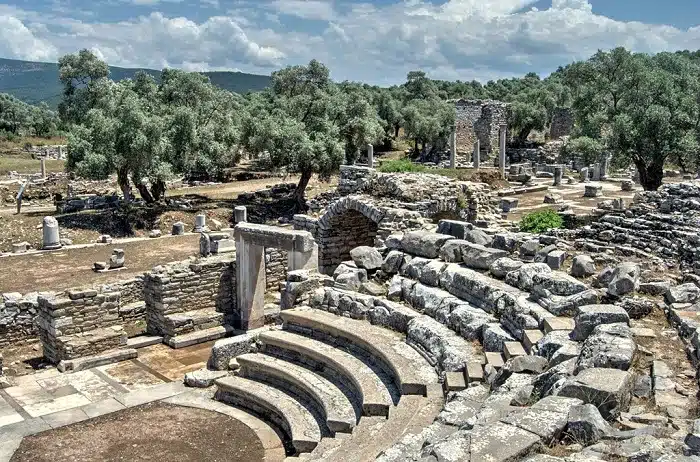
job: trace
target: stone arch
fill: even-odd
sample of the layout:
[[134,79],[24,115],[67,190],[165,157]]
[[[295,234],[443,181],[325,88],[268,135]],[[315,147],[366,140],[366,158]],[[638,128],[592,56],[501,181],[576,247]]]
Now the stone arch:
[[385,212],[372,204],[356,196],[348,196],[339,200],[331,205],[323,216],[318,220],[316,238],[319,248],[319,270],[327,274],[333,272],[340,263],[350,259],[349,251],[358,246],[373,246],[381,223],[385,216]]

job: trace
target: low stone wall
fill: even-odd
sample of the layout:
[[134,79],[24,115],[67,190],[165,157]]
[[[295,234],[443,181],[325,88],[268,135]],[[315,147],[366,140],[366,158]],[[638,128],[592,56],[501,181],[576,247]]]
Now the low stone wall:
[[156,267],[152,272],[145,275],[144,284],[144,299],[146,303],[146,318],[149,334],[174,336],[172,321],[169,316],[174,314],[202,310],[208,310],[222,314],[224,322],[233,323],[237,317],[236,302],[236,264],[235,255],[227,255],[196,260],[189,260]]
[[67,155],[68,149],[68,145],[42,145],[40,146],[32,146],[28,148],[29,152],[34,154],[39,157],[61,160],[65,160]]
[[[39,294],[38,299],[38,314],[36,322],[40,339],[43,345],[44,355],[49,361],[56,363],[62,360],[99,353],[105,350],[118,347],[126,342],[126,335],[122,330],[119,312],[121,294],[117,292],[104,291],[93,289],[76,290],[57,295]],[[97,335],[87,333],[106,328]]]

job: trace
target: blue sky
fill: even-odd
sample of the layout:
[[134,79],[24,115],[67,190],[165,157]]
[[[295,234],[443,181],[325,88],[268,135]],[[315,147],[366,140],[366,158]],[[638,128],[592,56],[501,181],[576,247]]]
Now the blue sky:
[[0,57],[54,62],[59,56],[89,47],[110,64],[128,67],[177,67],[192,70],[235,70],[267,74],[283,66],[305,63],[314,58],[326,63],[335,79],[359,80],[379,84],[401,83],[409,70],[422,69],[435,78],[484,81],[534,72],[544,75],[571,61],[586,58],[597,50],[623,46],[636,51],[653,52],[682,49],[700,49],[700,0],[451,0],[14,0],[0,0]]

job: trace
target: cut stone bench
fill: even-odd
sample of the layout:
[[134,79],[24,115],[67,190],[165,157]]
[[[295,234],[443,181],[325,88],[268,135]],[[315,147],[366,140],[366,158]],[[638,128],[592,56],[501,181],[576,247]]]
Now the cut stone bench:
[[313,398],[324,414],[328,428],[333,432],[351,432],[355,425],[357,419],[351,403],[339,388],[323,377],[299,365],[274,357],[257,353],[240,355],[236,358],[241,367],[240,372],[241,376],[266,382],[266,377],[271,377],[279,382],[291,384],[294,388],[298,388]]
[[353,355],[340,349],[331,346],[320,341],[290,332],[282,331],[269,331],[260,334],[258,340],[262,343],[264,352],[268,352],[271,348],[281,350],[287,356],[290,352],[294,358],[298,357],[300,361],[311,361],[333,371],[333,375],[339,375],[348,381],[355,390],[362,403],[363,415],[370,416],[388,416],[389,410],[393,403],[390,393],[380,379],[368,365]]
[[218,312],[212,309],[193,310],[192,311],[169,314],[164,317],[166,330],[165,335],[173,337],[179,335],[187,334],[194,331],[203,330],[222,325],[224,321],[224,313]]
[[[76,334],[57,337],[51,346],[44,344],[44,348],[48,350],[45,355],[57,363],[63,360],[72,360],[77,358],[98,355],[108,351],[126,347],[127,343],[127,337],[126,333],[121,326],[111,326],[113,327],[100,328]],[[55,351],[49,351],[52,346]]]
[[321,440],[321,430],[312,414],[297,401],[285,393],[273,387],[254,381],[240,377],[225,377],[214,382],[218,388],[215,396],[217,400],[245,408],[259,414],[266,415],[285,432],[295,450],[299,453],[311,452]]
[[430,377],[434,372],[418,353],[405,343],[399,334],[369,324],[365,321],[359,321],[333,315],[322,311],[304,308],[285,311],[281,313],[285,328],[297,328],[312,335],[330,336],[334,339],[340,339],[367,352],[369,356],[379,358],[381,363],[387,368],[402,395],[409,394],[425,395],[428,384],[437,382]]

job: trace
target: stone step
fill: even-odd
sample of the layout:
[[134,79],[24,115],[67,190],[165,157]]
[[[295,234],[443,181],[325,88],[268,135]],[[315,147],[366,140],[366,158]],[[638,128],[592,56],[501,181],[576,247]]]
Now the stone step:
[[527,355],[521,343],[517,342],[504,342],[504,355],[506,360],[519,356],[523,356]]
[[363,417],[351,435],[347,435],[337,444],[325,446],[321,445],[309,455],[308,460],[334,462],[367,462],[374,461],[380,453],[399,441],[407,435],[419,433],[433,422],[443,408],[444,400],[441,384],[430,384],[427,390],[427,397],[414,395],[403,396],[397,406],[392,410],[390,419],[381,419],[377,417]]
[[260,334],[258,340],[262,343],[264,351],[279,350],[285,355],[293,358],[298,362],[308,364],[311,360],[314,364],[330,370],[330,375],[339,376],[353,388],[362,404],[363,415],[370,416],[388,416],[389,410],[393,403],[390,393],[382,381],[369,366],[352,354],[317,340],[287,331],[268,331]]
[[311,452],[321,440],[321,429],[312,414],[301,404],[290,396],[278,389],[262,383],[240,377],[233,377],[229,376],[215,381],[217,388],[215,398],[220,401],[247,409],[257,414],[268,418],[282,430],[291,443],[297,453]]
[[162,343],[164,337],[158,336],[141,335],[143,336],[132,337],[127,340],[127,347],[137,349]]
[[525,330],[523,337],[523,346],[526,352],[533,355],[533,348],[537,343],[545,335],[539,330]]
[[575,326],[574,318],[564,317],[553,317],[545,320],[543,325],[545,334],[554,331],[567,331],[572,332]]
[[369,357],[379,358],[387,373],[391,375],[402,395],[411,394],[425,395],[427,385],[432,383],[420,374],[415,361],[415,356],[409,358],[403,354],[401,345],[406,345],[402,337],[395,333],[385,329],[371,325],[366,322],[338,316],[318,310],[307,308],[300,308],[281,312],[285,328],[298,328],[306,334],[323,338],[339,339],[368,353]]
[[239,374],[244,377],[262,381],[266,381],[266,377],[270,377],[276,380],[274,384],[290,384],[295,388],[300,389],[311,397],[323,411],[328,428],[333,432],[351,432],[357,421],[357,417],[350,401],[340,389],[323,377],[297,364],[264,354],[255,353],[241,355],[236,358],[241,368]]
[[185,334],[167,338],[166,344],[173,348],[177,349],[222,338],[227,336],[234,332],[234,328],[228,325],[223,325],[201,330],[198,330]]
[[169,314],[164,317],[167,329],[171,336],[185,334],[193,331],[204,330],[224,324],[224,313],[211,309],[200,309],[191,311]]

